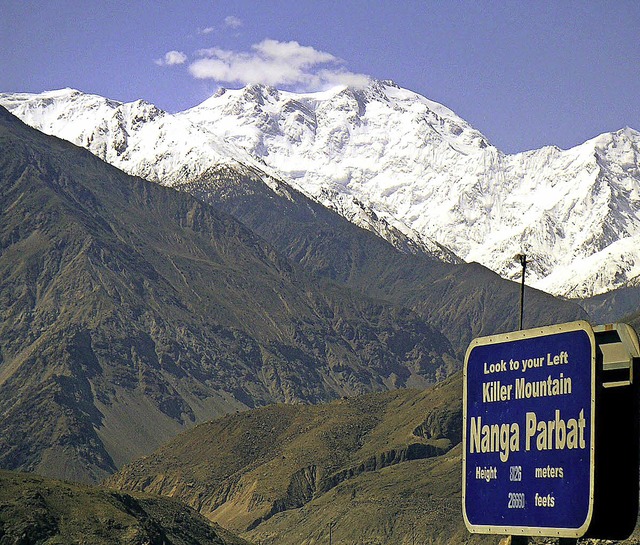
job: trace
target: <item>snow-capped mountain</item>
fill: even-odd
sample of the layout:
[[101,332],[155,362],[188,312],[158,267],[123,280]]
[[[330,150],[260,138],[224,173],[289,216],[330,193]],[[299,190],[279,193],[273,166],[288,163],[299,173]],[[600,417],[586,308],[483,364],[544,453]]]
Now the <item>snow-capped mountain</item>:
[[639,161],[640,133],[627,128],[612,134],[605,134],[567,151],[552,147],[509,156],[490,145],[485,137],[449,109],[390,82],[374,82],[364,90],[343,88],[324,93],[302,95],[254,85],[237,91],[222,90],[197,107],[179,114],[235,142],[319,199],[335,201],[336,195],[351,195],[445,245],[467,261],[478,261],[507,278],[518,278],[521,269],[513,256],[525,252],[529,257],[528,283],[552,293],[569,297],[582,297],[610,290],[640,275],[640,252],[633,251],[640,226],[640,174]]
[[[286,194],[288,185],[306,193],[294,180],[284,179],[261,158],[212,129],[210,125],[180,114],[172,115],[142,100],[131,103],[123,103],[71,89],[63,89],[39,94],[17,93],[0,95],[0,104],[29,125],[45,133],[62,138],[87,149],[105,161],[128,173],[165,185],[177,187],[211,169],[224,166],[243,172],[259,173],[262,181],[274,191]],[[371,230],[403,251],[425,253],[448,262],[455,262],[460,260],[452,251],[426,236],[423,236],[389,214],[377,214],[375,208],[359,200],[357,196],[325,191],[319,193],[323,203],[359,226]]]
[[507,278],[518,279],[521,269],[513,256],[524,251],[529,257],[527,284],[567,297],[585,297],[625,285],[640,274],[640,133],[629,128],[599,136],[567,151],[551,147],[513,155],[504,154],[489,143],[484,136],[449,109],[390,82],[373,81],[365,90],[342,87],[321,93],[297,94],[255,84],[240,90],[221,90],[197,107],[171,115],[143,102],[122,104],[68,90],[40,95],[0,95],[0,103],[30,125],[83,146],[125,171],[168,184],[177,183],[218,162],[233,160],[266,171],[265,179],[278,176],[361,226],[385,235],[386,226],[414,240],[416,247],[435,251],[434,240],[468,261],[478,261]]
[[131,103],[122,103],[71,89],[64,89],[35,95],[31,94],[0,95],[0,103],[26,123],[45,133],[57,136],[89,150],[97,156],[122,170],[165,185],[173,185],[187,178],[198,175],[211,166],[223,163],[256,165],[257,161],[242,150],[225,144],[223,140],[208,131],[193,125],[187,119],[175,117],[142,100]]

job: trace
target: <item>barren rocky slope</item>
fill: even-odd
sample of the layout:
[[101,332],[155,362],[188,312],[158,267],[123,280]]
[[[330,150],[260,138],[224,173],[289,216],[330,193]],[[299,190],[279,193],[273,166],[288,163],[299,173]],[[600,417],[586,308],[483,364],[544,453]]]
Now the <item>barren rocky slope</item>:
[[[228,416],[194,427],[151,455],[126,466],[107,481],[108,486],[157,493],[182,500],[222,526],[261,542],[273,543],[314,542],[324,533],[312,520],[342,520],[340,532],[350,532],[346,520],[355,520],[351,507],[357,504],[361,517],[357,525],[363,535],[396,538],[407,530],[406,521],[391,523],[394,512],[402,511],[407,502],[402,497],[412,482],[417,488],[410,495],[415,498],[425,496],[405,517],[429,506],[444,510],[450,520],[441,522],[453,532],[460,533],[462,521],[459,516],[460,496],[459,449],[452,448],[461,441],[461,375],[456,376],[425,391],[405,390],[365,395],[318,406],[273,406]],[[384,485],[390,475],[404,475],[402,480]],[[397,509],[382,515],[379,511],[394,503],[398,502]],[[428,468],[430,476],[424,480],[415,473]],[[286,528],[294,528],[296,533],[288,537]],[[321,505],[327,512],[317,512]]]
[[9,469],[35,470],[57,477],[96,481],[124,463],[155,449],[184,427],[234,410],[276,402],[316,402],[367,391],[427,384],[448,375],[457,365],[448,340],[413,312],[310,278],[236,220],[181,192],[128,176],[74,145],[34,131],[0,108],[0,340],[0,465]]

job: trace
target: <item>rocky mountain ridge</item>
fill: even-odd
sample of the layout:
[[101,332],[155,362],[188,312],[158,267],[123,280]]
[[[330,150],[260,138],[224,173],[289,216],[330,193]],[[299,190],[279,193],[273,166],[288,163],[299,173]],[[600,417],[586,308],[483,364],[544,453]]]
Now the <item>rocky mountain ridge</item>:
[[[518,305],[520,285],[503,279],[479,264],[444,262],[436,257],[398,247],[399,239],[394,246],[369,231],[356,226],[337,213],[289,186],[283,186],[274,191],[263,183],[260,173],[244,172],[228,168],[217,168],[206,172],[199,178],[177,186],[182,190],[236,218],[292,261],[299,264],[310,273],[340,284],[374,299],[384,300],[411,309],[445,333],[458,357],[462,359],[470,340],[477,336],[510,331],[518,326]],[[558,299],[529,287],[526,291],[525,325],[529,327],[587,318],[585,312],[575,303]]]
[[423,385],[443,379],[460,365],[448,340],[414,311],[382,300],[375,300],[308,275],[238,221],[183,192],[129,176],[70,143],[39,133],[0,107],[0,330],[0,464],[3,468],[38,471],[49,476],[95,482],[124,463],[157,448],[184,427],[232,411],[275,402],[311,403],[374,390]]
[[[125,490],[151,492],[182,500],[210,519],[250,540],[271,543],[279,540],[305,542],[317,536],[318,528],[306,523],[295,526],[301,534],[287,538],[282,529],[287,526],[287,519],[316,512],[313,506],[336,493],[353,487],[350,505],[355,506],[359,497],[355,492],[359,480],[375,479],[375,475],[397,466],[406,466],[428,460],[435,461],[448,455],[461,439],[461,377],[459,373],[450,379],[425,391],[405,390],[361,396],[318,406],[273,406],[226,417],[197,427],[183,434],[148,457],[132,463],[108,479],[107,485]],[[392,530],[381,526],[385,516],[378,518],[370,517],[357,523],[365,536],[386,533],[400,534],[407,529],[402,523]],[[460,485],[451,489],[434,482],[431,491],[442,502],[453,501]],[[459,532],[463,522],[457,517],[446,522]],[[281,529],[277,538],[264,529],[271,525]],[[399,499],[395,491],[388,491],[390,501]],[[348,518],[348,508],[340,518]]]
[[28,543],[34,545],[43,545],[49,543],[63,543],[70,545],[89,543],[96,545],[139,545],[143,543],[150,545],[249,545],[245,541],[232,535],[219,526],[213,524],[179,502],[140,494],[126,494],[122,492],[52,480],[31,474],[4,471],[0,471],[0,542],[5,543]]
[[[107,484],[125,491],[147,491],[183,501],[207,517],[250,541],[273,545],[277,543],[315,545],[327,542],[329,531],[337,542],[353,545],[360,543],[498,543],[500,535],[467,533],[461,513],[462,489],[462,373],[422,391],[407,390],[370,394],[317,406],[273,406],[221,418],[188,430],[149,456],[128,465],[107,480]],[[638,524],[627,540],[606,542],[637,544],[640,528]],[[533,544],[555,542],[558,538],[531,537]],[[605,541],[590,538],[587,542],[596,545]]]

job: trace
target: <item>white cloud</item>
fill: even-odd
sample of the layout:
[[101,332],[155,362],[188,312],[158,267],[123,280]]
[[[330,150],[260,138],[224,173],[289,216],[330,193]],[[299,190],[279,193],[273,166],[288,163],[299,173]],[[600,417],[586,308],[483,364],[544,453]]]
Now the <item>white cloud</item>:
[[266,39],[261,42],[253,45],[251,52],[236,52],[215,47],[198,51],[199,58],[188,67],[190,72],[196,79],[211,79],[218,82],[242,84],[260,83],[275,86],[291,86],[303,90],[316,90],[339,84],[355,86],[365,86],[369,80],[367,76],[347,71],[342,65],[342,61],[329,53],[317,50],[309,46],[304,46],[295,41],[285,42],[270,39]]
[[173,50],[166,53],[163,58],[155,60],[155,64],[162,66],[168,66],[184,64],[187,60],[187,56],[182,52]]
[[215,31],[215,27],[204,27],[206,28],[198,29],[198,34],[202,34],[204,35],[209,34]]
[[239,28],[243,26],[243,21],[239,18],[235,16],[229,16],[225,17],[224,22],[225,26],[229,28],[235,29]]

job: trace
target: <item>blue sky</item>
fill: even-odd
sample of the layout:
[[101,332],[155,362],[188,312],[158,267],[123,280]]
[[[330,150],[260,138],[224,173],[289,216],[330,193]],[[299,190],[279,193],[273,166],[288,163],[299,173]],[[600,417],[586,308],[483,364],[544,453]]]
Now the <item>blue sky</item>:
[[388,79],[449,107],[488,137],[502,151],[515,152],[551,144],[567,149],[603,132],[630,126],[640,131],[640,0],[581,1],[381,1],[269,0],[243,1],[35,1],[1,0],[0,9],[0,92],[39,92],[68,86],[125,102],[142,98],[174,113],[202,102],[220,86],[237,88],[254,79],[292,90],[313,90],[343,81],[357,84],[365,77]]

